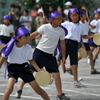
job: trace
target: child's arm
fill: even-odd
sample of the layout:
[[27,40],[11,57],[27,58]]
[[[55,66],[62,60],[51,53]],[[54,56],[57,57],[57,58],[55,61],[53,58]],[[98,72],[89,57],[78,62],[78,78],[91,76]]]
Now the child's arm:
[[64,62],[65,64],[65,54],[66,56],[65,51],[66,53],[65,49],[66,51],[65,40],[60,40],[60,42],[62,53],[62,59]]
[[40,34],[36,31],[31,34],[30,35],[30,40],[34,39],[34,38],[38,35]]
[[0,69],[2,65],[4,62],[5,62],[7,58],[3,57],[1,57],[0,60]]
[[40,71],[44,69],[40,69],[34,60],[29,60],[30,63],[33,67],[34,65],[34,68],[38,71]]

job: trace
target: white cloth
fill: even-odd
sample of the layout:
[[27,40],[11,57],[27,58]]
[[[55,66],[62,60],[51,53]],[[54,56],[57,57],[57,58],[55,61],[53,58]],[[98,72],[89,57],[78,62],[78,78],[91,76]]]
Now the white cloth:
[[97,22],[97,33],[99,33],[100,35],[100,18]]
[[[23,47],[17,47],[15,43],[13,47],[13,48],[9,55],[7,60],[9,63],[13,63],[22,64],[29,61],[30,60],[32,60],[32,54],[33,56],[32,51],[32,50],[31,46],[27,44],[22,46]],[[1,55],[4,56],[4,54]]]
[[86,35],[87,35],[87,33],[84,27],[83,28],[83,24],[77,23],[77,24],[67,21],[61,24],[68,30],[68,35],[64,37],[66,38],[64,39],[68,39],[80,42],[81,38],[81,36]]
[[37,48],[45,52],[50,54],[54,54],[54,51],[57,46],[59,40],[64,40],[65,34],[64,30],[60,27],[59,26],[56,28],[52,27],[51,24],[44,24],[37,29],[38,33],[40,33],[42,35],[41,39],[36,48]]
[[13,33],[14,33],[14,26],[11,24],[7,26],[8,25],[2,24],[0,26],[0,35],[10,37],[10,34]]
[[31,25],[29,28],[28,26],[31,21],[32,21],[32,17],[30,16],[21,16],[19,20],[22,24],[23,25],[31,32]]
[[[81,24],[83,24],[83,28],[84,26],[87,33],[88,36],[89,29],[89,25],[87,21],[83,21],[85,22],[83,23],[80,21]],[[88,43],[88,39],[86,39],[82,38],[82,39],[84,43]]]
[[97,25],[98,21],[99,20],[94,20],[96,19],[93,20],[89,23],[93,26],[96,26],[96,28],[92,29],[90,26],[90,31],[94,33],[96,33],[98,30],[98,23]]
[[63,13],[66,15],[68,15],[68,13],[70,9],[65,9]]

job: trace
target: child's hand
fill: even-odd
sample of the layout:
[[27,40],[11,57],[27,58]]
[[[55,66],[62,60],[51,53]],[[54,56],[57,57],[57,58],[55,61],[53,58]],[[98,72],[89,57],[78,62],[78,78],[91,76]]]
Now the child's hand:
[[40,68],[36,71],[43,71],[45,69],[42,68],[41,70]]

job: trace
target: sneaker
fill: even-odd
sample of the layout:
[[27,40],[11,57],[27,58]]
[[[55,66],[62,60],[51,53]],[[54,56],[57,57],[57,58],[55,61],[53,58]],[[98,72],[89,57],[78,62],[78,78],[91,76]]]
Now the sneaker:
[[91,74],[100,74],[100,72],[96,71],[96,69],[91,69]]
[[18,100],[19,99],[21,98],[22,90],[17,90],[15,94],[15,96]]
[[82,87],[86,87],[86,86],[79,82],[74,82],[74,86],[78,88]]
[[57,94],[57,98],[56,96],[57,100],[70,100],[70,98],[65,96],[65,94],[63,92],[59,97]]
[[67,72],[72,75],[72,71],[71,68],[67,68]]

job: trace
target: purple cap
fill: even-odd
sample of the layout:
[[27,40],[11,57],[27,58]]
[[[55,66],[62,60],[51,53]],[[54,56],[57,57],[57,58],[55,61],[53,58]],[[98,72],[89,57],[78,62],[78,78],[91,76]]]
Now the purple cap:
[[23,35],[31,33],[23,26],[20,27],[18,27],[15,32],[16,34],[15,35],[19,37],[23,36]]
[[50,21],[57,16],[61,14],[57,11],[55,11],[51,13],[49,17],[49,19]]
[[79,14],[81,15],[85,15],[86,13],[86,11],[83,11]]
[[77,8],[73,8],[69,10],[68,14],[72,14],[70,13],[75,12],[79,13],[79,10]]
[[94,14],[99,13],[100,13],[100,12],[96,10],[95,9]]
[[10,15],[6,15],[4,16],[3,16],[2,20],[7,19],[9,19],[10,21],[11,17]]

